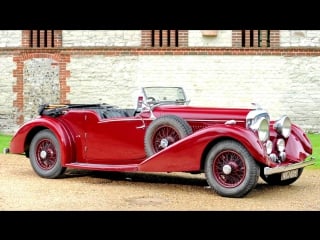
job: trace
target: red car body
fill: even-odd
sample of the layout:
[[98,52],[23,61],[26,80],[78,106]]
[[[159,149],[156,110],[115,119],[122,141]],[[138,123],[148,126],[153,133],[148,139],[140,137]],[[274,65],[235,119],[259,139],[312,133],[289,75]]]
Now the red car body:
[[[285,116],[281,121],[270,121],[268,113],[261,109],[217,108],[188,106],[184,100],[175,102],[161,101],[145,103],[145,95],[137,109],[124,109],[102,104],[94,104],[44,105],[39,112],[39,116],[21,126],[10,142],[9,152],[13,154],[25,154],[30,160],[33,168],[41,177],[54,178],[61,176],[67,168],[109,171],[176,172],[205,173],[209,184],[213,190],[222,196],[229,197],[243,197],[255,187],[260,175],[267,183],[283,185],[291,184],[299,178],[304,167],[315,163],[311,157],[312,151],[312,144],[302,129],[290,122],[289,118]],[[283,123],[283,129],[289,131],[289,136],[285,137],[281,136],[282,127],[276,128]]]

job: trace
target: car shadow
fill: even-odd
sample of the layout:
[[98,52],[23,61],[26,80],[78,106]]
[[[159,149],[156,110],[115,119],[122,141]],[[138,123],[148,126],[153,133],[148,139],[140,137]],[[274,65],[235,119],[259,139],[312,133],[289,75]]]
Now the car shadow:
[[67,170],[63,177],[64,178],[85,177],[89,177],[102,179],[110,181],[142,182],[147,183],[175,184],[184,185],[204,186],[208,186],[207,182],[203,174],[181,173],[163,173],[127,172],[92,171],[82,170]]
[[[164,173],[142,172],[116,172],[102,171],[82,170],[68,169],[62,178],[70,178],[89,177],[89,178],[102,180],[101,183],[117,181],[143,183],[166,184],[178,185],[199,186],[209,188],[208,184],[203,173],[199,174],[185,173]],[[275,190],[284,188],[285,186],[270,185],[266,183],[260,178],[255,188],[255,192],[275,191]]]

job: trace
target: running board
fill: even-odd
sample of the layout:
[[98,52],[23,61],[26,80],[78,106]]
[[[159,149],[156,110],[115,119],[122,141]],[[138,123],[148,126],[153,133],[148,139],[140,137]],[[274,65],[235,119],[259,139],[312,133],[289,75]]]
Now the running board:
[[129,172],[138,171],[138,164],[119,165],[98,164],[83,163],[80,163],[74,162],[76,163],[67,163],[65,166],[65,167],[70,168],[82,169],[91,170],[110,171],[122,171],[120,172],[127,171]]

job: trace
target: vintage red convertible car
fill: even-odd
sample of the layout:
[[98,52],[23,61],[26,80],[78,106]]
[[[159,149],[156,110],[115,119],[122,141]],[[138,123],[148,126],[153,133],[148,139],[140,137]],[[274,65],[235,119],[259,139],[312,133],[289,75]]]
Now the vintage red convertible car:
[[49,178],[63,177],[66,168],[121,172],[185,172],[194,174],[203,173],[209,186],[218,194],[225,197],[243,197],[255,188],[260,176],[269,185],[288,185],[294,183],[302,174],[304,167],[315,163],[312,153],[312,144],[303,130],[298,126],[292,123],[288,116],[284,115],[279,120],[270,120],[268,112],[254,105],[250,108],[220,108],[191,106],[187,100],[184,90],[180,87],[145,87],[138,99],[136,109],[125,109],[106,104],[82,104],[42,105],[39,110],[39,116],[21,126],[12,139],[8,152],[14,154],[23,154],[30,159],[32,168],[40,177]]

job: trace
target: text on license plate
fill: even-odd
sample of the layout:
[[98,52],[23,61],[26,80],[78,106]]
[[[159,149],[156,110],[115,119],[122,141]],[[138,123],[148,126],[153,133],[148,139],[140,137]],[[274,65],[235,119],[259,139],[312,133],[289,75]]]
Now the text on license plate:
[[291,170],[286,172],[281,173],[281,180],[284,180],[294,178],[298,176],[298,169],[293,169],[295,170]]

